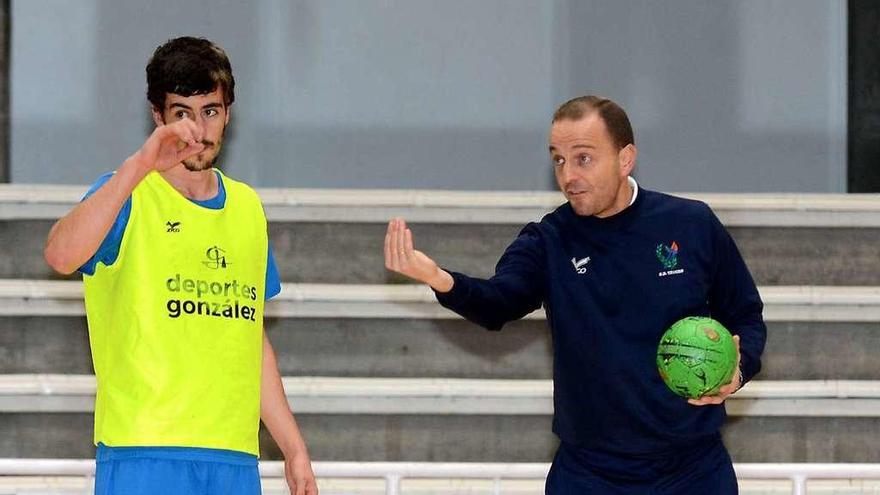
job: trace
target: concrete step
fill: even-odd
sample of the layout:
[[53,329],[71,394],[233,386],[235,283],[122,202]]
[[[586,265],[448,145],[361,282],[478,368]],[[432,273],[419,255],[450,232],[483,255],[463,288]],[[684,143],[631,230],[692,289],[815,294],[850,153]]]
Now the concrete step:
[[[356,377],[405,377],[432,376],[454,378],[529,379],[550,378],[552,374],[550,337],[543,321],[532,320],[511,323],[499,333],[486,331],[464,320],[274,318],[267,321],[267,331],[276,351],[281,372],[288,375]],[[880,348],[880,323],[816,322],[770,322],[761,378],[771,380],[815,379],[864,380],[880,379],[875,350]],[[26,317],[0,317],[0,373],[92,373],[85,319],[81,317],[30,316]]]
[[[429,291],[420,286],[328,286],[308,284],[289,284],[267,308],[266,330],[276,349],[282,373],[293,375],[390,377],[433,376],[455,378],[550,378],[552,345],[541,311],[530,319],[509,323],[501,333],[487,332],[438,306]],[[761,289],[766,303],[765,315],[769,327],[762,379],[779,380],[804,379],[880,379],[872,349],[880,348],[880,289],[873,287],[767,287]],[[0,281],[0,373],[91,373],[91,366],[80,284],[76,282],[22,281]]]
[[[279,221],[316,222],[383,222],[394,216],[401,216],[417,222],[434,223],[495,223],[519,224],[539,217],[566,201],[561,193],[553,191],[470,191],[381,189],[278,189],[265,188],[257,190],[269,218]],[[678,196],[699,200],[709,204],[725,224],[733,226],[825,226],[880,227],[880,194],[768,193],[746,194],[712,193],[671,193]],[[70,210],[80,200],[87,186],[24,184],[0,184],[0,219],[56,219]]]
[[[486,379],[287,377],[283,379],[290,407],[303,414],[454,415],[497,415],[504,416],[553,415],[553,385],[551,380],[490,380]],[[734,416],[880,417],[880,380],[868,381],[825,380],[809,381],[798,380],[782,381],[754,380],[727,400],[727,415]],[[46,375],[21,374],[17,375],[0,375],[0,413],[33,412],[94,412],[95,377],[91,375],[50,374]]]
[[[260,190],[270,221],[270,235],[283,281],[294,282],[337,283],[370,283],[407,282],[386,272],[381,253],[386,221],[394,215],[411,219],[418,248],[433,256],[441,265],[477,276],[489,276],[500,254],[526,222],[537,219],[563,201],[557,193],[520,192],[515,193],[416,191],[298,190]],[[880,195],[702,195],[687,195],[709,202],[732,232],[757,282],[766,285],[880,285]],[[75,204],[83,188],[59,186],[0,186],[0,243],[18,248],[0,255],[0,278],[59,278],[44,264],[41,253],[51,223]]]
[[[459,319],[458,315],[438,304],[431,288],[424,285],[304,284],[283,284],[280,294],[267,303],[266,318],[326,318]],[[880,322],[880,287],[867,286],[765,286],[758,288],[764,307],[764,320],[771,321]],[[85,314],[82,283],[78,281],[57,281],[0,279],[0,316],[81,316]],[[538,309],[523,319],[546,319],[543,309]],[[181,311],[196,312],[195,305],[189,311],[183,303]],[[187,292],[182,292],[181,298],[186,300]]]
[[[497,462],[549,462],[559,442],[552,433],[550,416],[430,415],[401,415],[297,414],[297,420],[308,442],[313,459],[319,461]],[[724,440],[735,462],[880,462],[880,417],[845,417],[839,418],[750,416],[729,419],[724,431]],[[91,413],[8,413],[0,415],[0,457],[87,458],[93,456]],[[261,437],[261,457],[268,460],[281,459],[280,451],[264,430]]]
[[[731,232],[756,282],[762,285],[880,285],[880,228],[756,227],[730,227]],[[364,283],[409,282],[385,271],[382,247],[386,224],[274,223],[270,225],[270,234],[282,279],[291,282],[340,283]],[[520,230],[522,225],[483,225],[419,224],[411,224],[417,248],[431,256],[443,267],[475,276],[490,277],[498,259]]]
[[[880,228],[754,227],[731,227],[731,232],[756,282],[763,285],[880,285]],[[382,249],[386,224],[338,223],[285,223],[271,222],[270,238],[282,280],[292,282],[371,284],[411,282],[385,270]],[[490,277],[498,258],[520,230],[521,225],[476,225],[412,224],[418,249],[430,254],[441,266],[475,276]],[[71,279],[79,276],[62,277],[48,268],[42,256],[45,240],[52,222],[42,220],[0,221],[0,244],[17,247],[0,255],[0,278]]]

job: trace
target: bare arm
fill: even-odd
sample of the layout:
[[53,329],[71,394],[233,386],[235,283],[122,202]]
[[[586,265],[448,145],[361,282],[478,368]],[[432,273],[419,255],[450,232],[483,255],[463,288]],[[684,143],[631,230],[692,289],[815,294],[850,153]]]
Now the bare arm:
[[291,495],[318,495],[318,490],[306,445],[298,426],[289,407],[278,368],[274,351],[264,331],[261,385],[261,419],[284,454],[285,460],[285,474]]
[[70,274],[83,264],[96,252],[126,200],[140,181],[152,170],[162,171],[172,167],[205,148],[202,143],[203,130],[191,120],[186,119],[167,125],[157,127],[141,148],[124,162],[110,180],[53,225],[49,233],[43,255],[50,267],[62,274]]
[[63,274],[70,274],[85,263],[97,250],[116,218],[123,205],[133,189],[147,173],[145,169],[133,156],[126,160],[113,176],[93,194],[73,208],[70,212],[55,223],[49,233],[44,252],[45,261],[56,271]]

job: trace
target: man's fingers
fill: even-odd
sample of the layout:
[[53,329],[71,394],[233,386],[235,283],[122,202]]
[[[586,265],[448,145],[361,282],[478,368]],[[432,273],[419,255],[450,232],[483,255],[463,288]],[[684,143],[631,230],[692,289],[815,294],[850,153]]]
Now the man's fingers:
[[403,220],[399,218],[394,218],[389,223],[386,233],[385,251],[386,267],[390,270],[400,273],[404,262],[404,253],[401,247],[404,243],[403,234],[401,227]]
[[204,137],[204,130],[191,120],[185,118],[174,123],[162,126],[158,131],[158,138],[164,147],[170,145],[169,141],[173,142],[174,150],[176,153],[175,159],[182,161],[203,151],[206,147],[203,141]]
[[391,239],[391,243],[390,247],[392,252],[392,257],[396,271],[400,271],[403,263],[403,258],[400,246],[402,242],[401,233],[401,227],[402,219],[396,218],[394,222]]
[[406,222],[401,218],[395,218],[390,221],[386,230],[384,245],[384,250],[385,264],[387,269],[421,281],[418,271],[420,258],[416,256],[412,231],[406,226]]
[[384,243],[384,256],[386,269],[393,270],[392,259],[391,246],[392,227],[394,220],[392,219],[388,224],[386,231]]
[[404,232],[404,251],[408,261],[412,261],[414,250],[412,232],[408,227]]
[[305,495],[305,487],[306,483],[304,478],[300,478],[296,480],[296,490],[295,495]]
[[[206,148],[200,144],[189,145],[182,150],[176,152],[172,160],[166,164],[171,165],[178,164],[187,160],[197,155],[203,151]],[[168,166],[158,165],[164,170]],[[166,163],[165,159],[160,163]]]
[[184,118],[173,124],[174,130],[178,132],[179,137],[183,138],[186,137],[185,141],[191,144],[200,143],[204,138],[204,129],[188,118]]
[[[158,127],[146,142],[142,150],[146,150],[145,158],[150,161],[156,163],[174,162],[179,163],[204,151],[206,147],[203,142],[204,130],[190,120],[184,119],[173,123]],[[165,168],[161,164],[159,168]]]
[[195,143],[187,145],[183,149],[179,149],[177,155],[178,162],[182,161],[195,155],[205,150],[205,145],[200,142]]
[[714,405],[721,404],[731,394],[728,391],[730,387],[726,386],[719,389],[719,393],[715,395],[711,396],[704,396],[699,398],[693,399],[688,399],[688,403],[695,406]]
[[186,145],[194,144],[197,140],[195,134],[196,129],[194,123],[185,119],[163,126],[159,130],[161,139],[164,140],[174,136],[179,141],[177,144],[178,149],[181,149],[186,146],[181,146],[180,142],[182,142]]
[[405,254],[406,254],[405,247],[405,235],[406,225],[404,219],[398,219],[398,222],[396,234],[396,240],[397,242],[396,247],[401,263],[405,262],[406,259]]

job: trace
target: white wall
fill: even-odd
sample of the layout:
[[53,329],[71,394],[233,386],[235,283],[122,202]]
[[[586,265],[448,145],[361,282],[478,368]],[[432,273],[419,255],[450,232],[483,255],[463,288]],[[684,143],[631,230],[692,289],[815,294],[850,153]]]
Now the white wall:
[[545,151],[548,120],[557,105],[570,97],[594,91],[617,100],[629,111],[640,150],[638,177],[646,187],[679,191],[843,191],[845,186],[846,2],[814,0],[651,1],[519,0],[262,0],[258,2],[93,0],[14,0],[12,5],[11,164],[13,182],[86,183],[116,166],[139,146],[149,129],[143,67],[155,47],[173,35],[203,35],[219,43],[230,55],[237,81],[233,121],[221,165],[232,175],[258,186],[489,189],[546,189],[554,187]]

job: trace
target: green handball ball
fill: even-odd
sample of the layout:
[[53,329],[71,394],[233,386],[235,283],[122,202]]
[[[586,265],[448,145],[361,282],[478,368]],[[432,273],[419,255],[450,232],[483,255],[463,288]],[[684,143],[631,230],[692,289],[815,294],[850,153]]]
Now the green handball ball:
[[666,384],[674,393],[687,398],[697,398],[707,395],[716,395],[720,387],[730,382],[736,370],[736,348],[731,334],[724,326],[714,319],[706,317],[686,317],[673,324],[662,336],[657,353],[657,365],[661,376]]

